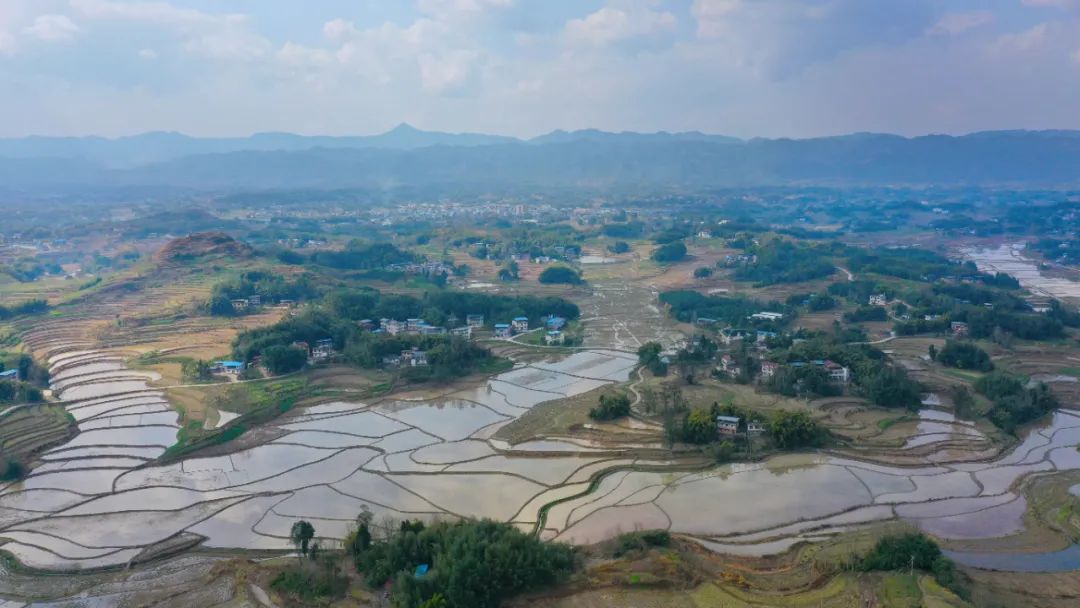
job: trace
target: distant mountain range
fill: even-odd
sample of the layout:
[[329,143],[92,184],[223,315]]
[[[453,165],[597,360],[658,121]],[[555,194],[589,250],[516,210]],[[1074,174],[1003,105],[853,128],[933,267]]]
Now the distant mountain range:
[[486,134],[425,132],[403,124],[382,135],[341,137],[264,133],[245,138],[196,138],[174,133],[152,133],[115,139],[34,137],[0,140],[0,188],[8,195],[159,188],[204,191],[365,188],[373,189],[465,187],[471,190],[520,188],[696,188],[784,184],[941,185],[1012,184],[1022,186],[1068,186],[1080,184],[1080,131],[997,131],[958,136],[934,135],[914,138],[868,133],[809,139],[741,139],[700,133],[611,133],[595,130],[557,131],[528,140]]

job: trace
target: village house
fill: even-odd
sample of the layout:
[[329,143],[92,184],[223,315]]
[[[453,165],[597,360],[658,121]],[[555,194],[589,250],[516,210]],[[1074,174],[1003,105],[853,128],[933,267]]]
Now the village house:
[[247,299],[235,299],[231,301],[234,312],[245,312],[248,308],[249,303]]
[[529,319],[526,317],[517,317],[512,320],[511,325],[515,332],[525,332],[529,330]]
[[360,328],[366,331],[373,331],[376,327],[375,323],[370,319],[363,319],[358,322]]
[[550,345],[561,345],[564,341],[564,337],[561,331],[555,330],[551,330],[546,333],[544,338],[545,344]]
[[405,331],[405,324],[399,321],[391,319],[380,319],[380,326],[388,335],[396,335]]
[[869,305],[874,306],[885,306],[888,300],[886,295],[882,293],[883,294],[874,294],[870,295],[868,301]]
[[747,432],[752,435],[760,434],[765,432],[765,427],[764,423],[755,421],[749,421],[747,424]]
[[720,331],[720,339],[723,344],[730,347],[732,344],[742,341],[750,332],[747,330],[730,328],[726,328]]
[[510,338],[513,334],[513,330],[509,324],[495,324],[494,328],[494,332],[496,337],[505,338]]
[[754,320],[777,321],[782,320],[784,316],[782,313],[765,311],[755,313],[749,316],[748,319]]
[[780,368],[780,364],[773,361],[763,361],[761,364],[760,376],[764,379],[772,378]]
[[950,328],[953,335],[959,337],[966,337],[969,333],[969,327],[967,323],[963,322],[955,321],[950,323]]
[[732,436],[737,434],[740,421],[740,417],[728,416],[717,416],[716,419],[718,433],[723,436]]
[[418,349],[416,346],[411,349],[402,351],[399,358],[399,364],[402,366],[410,366],[415,367],[428,365],[427,353]]
[[741,371],[734,358],[729,354],[724,354],[720,359],[720,363],[717,369],[721,372],[732,377],[738,376]]
[[759,347],[763,347],[768,339],[777,337],[777,332],[758,330],[756,333],[756,343]]
[[826,360],[821,364],[829,375],[830,381],[841,384],[848,384],[851,379],[851,372],[849,368],[838,364],[830,360]]
[[406,331],[410,333],[419,333],[420,328],[425,323],[423,319],[417,318],[410,318],[406,320]]
[[249,296],[248,301],[248,305],[251,307],[257,307],[261,306],[261,296],[256,294]]
[[484,315],[478,314],[466,314],[466,325],[471,328],[474,327],[478,328],[484,326]]
[[321,339],[317,341],[315,346],[312,350],[312,358],[316,360],[320,360],[328,358],[334,355],[335,352],[332,339],[326,338],[328,339]]
[[451,334],[454,336],[463,337],[467,340],[472,340],[472,335],[473,327],[468,325],[460,327],[451,330]]
[[239,361],[217,361],[211,368],[211,374],[223,374],[236,376],[240,374],[244,367],[243,363]]
[[565,326],[567,322],[567,319],[550,313],[545,320],[545,325],[548,330],[562,330]]

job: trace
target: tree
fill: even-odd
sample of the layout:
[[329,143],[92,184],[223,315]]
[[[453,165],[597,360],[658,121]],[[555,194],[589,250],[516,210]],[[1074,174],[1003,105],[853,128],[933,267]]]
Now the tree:
[[651,255],[653,261],[660,263],[668,263],[680,261],[686,257],[687,253],[687,249],[685,245],[682,241],[674,241],[656,248]]
[[307,354],[304,349],[290,346],[275,345],[269,347],[263,351],[263,363],[272,374],[277,375],[293,372],[302,368],[307,360]]
[[563,266],[550,266],[543,271],[539,276],[538,281],[543,284],[570,284],[574,285],[581,284],[583,280],[578,272],[569,267]]
[[314,538],[315,532],[313,525],[303,519],[293,523],[290,532],[290,541],[294,546],[302,557],[308,555],[310,541]]
[[715,419],[708,410],[695,410],[687,415],[684,422],[682,431],[683,439],[686,443],[699,444],[707,444],[717,439],[717,424]]
[[419,608],[450,608],[445,596],[441,593],[437,593],[420,605]]
[[511,281],[517,281],[519,278],[519,267],[516,261],[510,260],[506,266],[499,271],[498,276],[500,280],[508,282]]
[[946,366],[962,369],[968,369],[985,372],[991,371],[995,366],[987,353],[972,343],[951,340],[947,340],[943,349],[936,355],[936,361]]
[[612,395],[614,396],[601,395],[599,399],[599,404],[596,408],[592,408],[589,413],[590,418],[601,421],[605,421],[628,416],[630,413],[630,400],[628,396],[624,394]]
[[930,344],[928,348],[928,355],[931,361],[937,360],[937,350],[935,344]]
[[630,246],[627,242],[623,241],[616,241],[613,245],[609,246],[609,250],[613,253],[618,254],[625,253],[630,251]]
[[893,366],[883,365],[875,372],[870,373],[861,381],[860,385],[866,397],[876,404],[885,407],[904,407],[912,410],[917,409],[921,402],[922,386],[916,381],[911,379],[903,369]]
[[827,432],[806,412],[802,411],[780,410],[774,414],[769,426],[769,432],[777,446],[783,449],[795,449],[803,447],[815,447],[823,443]]
[[696,278],[707,278],[713,275],[713,271],[710,267],[700,267],[695,269],[693,275]]
[[186,381],[196,382],[209,380],[212,376],[211,371],[211,365],[208,361],[202,360],[184,360],[181,365],[181,369],[183,377]]
[[957,385],[952,388],[952,398],[954,405],[954,412],[957,417],[970,418],[974,413],[975,401],[967,387],[962,385]]

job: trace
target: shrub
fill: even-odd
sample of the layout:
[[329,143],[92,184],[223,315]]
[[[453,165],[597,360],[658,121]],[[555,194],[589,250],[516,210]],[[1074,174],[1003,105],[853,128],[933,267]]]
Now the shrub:
[[631,405],[629,397],[624,394],[612,395],[614,396],[601,395],[599,401],[599,405],[589,411],[589,417],[595,420],[602,421],[612,420],[618,418],[624,417],[630,414]]
[[671,538],[670,533],[665,530],[649,530],[622,534],[617,538],[615,546],[612,552],[613,557],[618,558],[630,553],[647,550],[653,547],[668,547],[671,543]]
[[564,266],[552,266],[545,269],[539,276],[538,281],[543,284],[570,284],[574,285],[583,283],[583,280],[578,272],[571,268]]
[[687,249],[685,245],[682,241],[673,241],[657,248],[653,251],[651,256],[654,261],[660,263],[668,263],[680,261],[686,257],[687,253]]
[[963,369],[967,369],[985,372],[991,371],[994,367],[989,355],[984,351],[972,343],[947,340],[945,345],[940,351],[936,353],[935,360],[943,365]]

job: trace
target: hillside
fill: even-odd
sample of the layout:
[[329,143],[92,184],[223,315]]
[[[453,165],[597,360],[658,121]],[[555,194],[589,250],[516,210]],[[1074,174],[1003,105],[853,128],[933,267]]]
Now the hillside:
[[206,232],[193,234],[183,237],[174,239],[161,248],[156,254],[156,259],[163,264],[175,263],[210,256],[248,257],[254,252],[249,245],[239,242],[223,232]]

